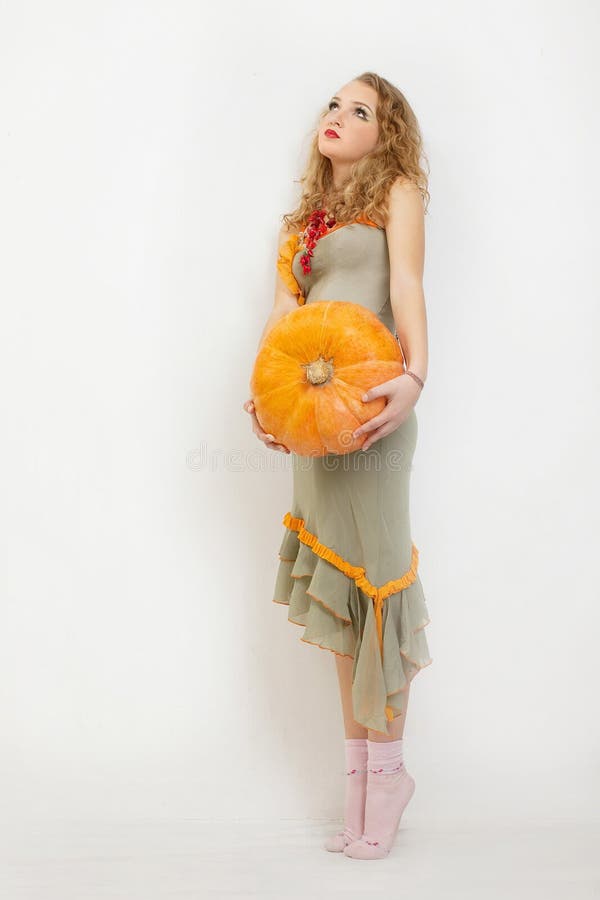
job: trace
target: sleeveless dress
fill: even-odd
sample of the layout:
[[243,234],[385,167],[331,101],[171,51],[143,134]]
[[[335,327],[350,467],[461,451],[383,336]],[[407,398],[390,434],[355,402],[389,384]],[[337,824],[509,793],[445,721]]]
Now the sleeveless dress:
[[[289,606],[288,621],[304,627],[300,640],[353,659],[352,686],[353,719],[361,726],[389,735],[388,722],[404,713],[407,687],[417,672],[432,662],[424,630],[430,619],[418,571],[418,551],[411,538],[409,503],[410,470],[417,437],[417,419],[414,409],[394,432],[375,441],[367,451],[361,450],[342,455],[328,454],[322,457],[304,457],[291,452],[293,487],[291,504],[283,517],[284,532],[280,547],[273,602]],[[396,337],[389,292],[390,272],[386,231],[366,217],[360,216],[352,223],[336,225],[317,239],[311,259],[311,271],[305,275],[300,260],[305,248],[299,249],[298,234],[293,234],[280,250],[276,265],[283,280],[296,295],[299,305],[317,300],[343,300],[359,303],[372,310]]]

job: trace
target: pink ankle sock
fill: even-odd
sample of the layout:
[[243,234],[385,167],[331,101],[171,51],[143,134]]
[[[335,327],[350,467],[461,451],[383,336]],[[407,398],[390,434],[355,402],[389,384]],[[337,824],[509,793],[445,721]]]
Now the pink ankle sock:
[[367,741],[368,755],[367,790],[364,821],[364,832],[361,837],[345,847],[343,851],[346,856],[362,859],[380,859],[388,855],[394,841],[402,814],[414,791],[415,782],[405,769],[403,758],[403,739],[393,741]]
[[367,762],[368,758],[367,739],[345,739],[345,752],[346,768],[344,830],[326,839],[323,845],[325,849],[334,852],[342,852],[347,845],[358,840],[361,836],[363,831],[365,802],[367,782]]

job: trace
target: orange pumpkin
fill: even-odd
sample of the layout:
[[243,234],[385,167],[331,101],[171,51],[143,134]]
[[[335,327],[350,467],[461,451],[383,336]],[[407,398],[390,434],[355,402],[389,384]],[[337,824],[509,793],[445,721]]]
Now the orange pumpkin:
[[359,304],[346,301],[312,301],[284,315],[268,332],[257,354],[250,382],[257,419],[265,432],[273,434],[276,442],[285,444],[291,451],[303,456],[322,456],[328,453],[345,454],[361,448],[369,434],[352,437],[352,431],[379,413],[386,405],[386,398],[379,397],[365,403],[360,399],[368,389],[403,374],[404,368],[403,354],[395,337],[374,312]]

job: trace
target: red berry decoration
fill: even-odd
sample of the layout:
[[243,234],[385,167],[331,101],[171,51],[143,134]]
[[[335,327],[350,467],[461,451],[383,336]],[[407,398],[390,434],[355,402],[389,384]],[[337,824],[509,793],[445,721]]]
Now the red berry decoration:
[[310,260],[312,256],[317,240],[336,224],[336,219],[328,215],[325,209],[319,209],[314,211],[310,216],[303,232],[299,235],[301,247],[306,252],[299,258],[305,275],[311,273],[311,265]]

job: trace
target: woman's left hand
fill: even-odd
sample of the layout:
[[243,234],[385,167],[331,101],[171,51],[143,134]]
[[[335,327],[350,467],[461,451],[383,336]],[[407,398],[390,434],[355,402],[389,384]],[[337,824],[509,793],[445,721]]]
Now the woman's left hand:
[[364,433],[369,434],[361,449],[366,450],[377,440],[391,433],[406,420],[414,406],[422,389],[411,376],[403,374],[373,387],[362,396],[364,403],[382,396],[389,398],[387,404],[380,413],[364,423],[353,432],[353,437],[358,437]]

